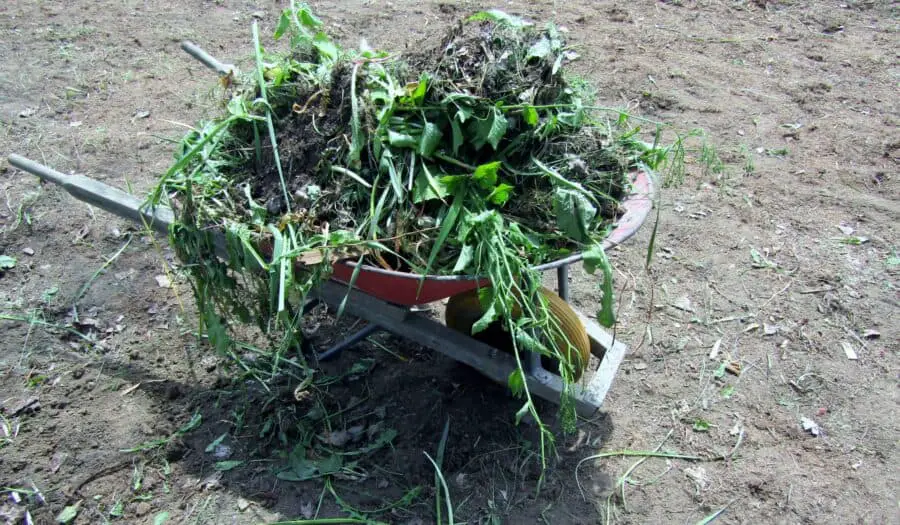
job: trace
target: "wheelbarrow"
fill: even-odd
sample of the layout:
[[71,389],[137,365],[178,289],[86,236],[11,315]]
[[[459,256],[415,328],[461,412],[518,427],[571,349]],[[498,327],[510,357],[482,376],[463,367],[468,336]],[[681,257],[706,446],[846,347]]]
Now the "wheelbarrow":
[[[417,307],[445,299],[457,297],[490,283],[479,276],[449,276],[406,273],[363,264],[354,283],[352,279],[357,263],[348,259],[333,262],[331,278],[311,292],[312,300],[325,303],[334,311],[343,303],[345,312],[368,322],[367,326],[318,355],[319,360],[329,359],[380,330],[384,330],[438,352],[467,365],[500,384],[506,384],[510,374],[519,368],[515,357],[424,315]],[[66,175],[16,154],[7,157],[11,165],[61,187],[77,199],[115,215],[150,227],[166,237],[175,221],[174,211],[164,206],[146,207],[143,201],[123,191],[82,175]],[[591,354],[599,360],[599,366],[570,389],[575,400],[576,412],[583,417],[591,417],[602,405],[627,350],[625,345],[591,319],[573,310],[585,331]],[[646,220],[653,206],[655,187],[647,173],[635,171],[630,174],[631,192],[621,202],[623,213],[603,243],[604,250],[630,239]],[[564,387],[562,377],[544,367],[539,354],[531,352],[524,364],[526,384],[532,394],[558,404]],[[539,271],[557,270],[557,293],[564,302],[568,302],[568,266],[580,261],[584,255],[579,253],[532,268]],[[183,42],[183,49],[221,75],[232,74],[233,66],[222,64],[189,42]],[[217,241],[219,255],[227,258],[222,235]]]

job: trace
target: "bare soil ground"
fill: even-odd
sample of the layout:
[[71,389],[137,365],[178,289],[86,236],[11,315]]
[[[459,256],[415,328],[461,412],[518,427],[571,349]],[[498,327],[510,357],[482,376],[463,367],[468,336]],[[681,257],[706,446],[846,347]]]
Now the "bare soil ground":
[[[312,411],[287,390],[270,395],[232,368],[197,341],[189,287],[173,273],[171,288],[159,284],[173,253],[125,221],[91,208],[0,161],[0,250],[17,261],[0,276],[0,516],[9,523],[22,523],[27,509],[35,523],[52,523],[65,508],[78,505],[73,523],[264,523],[280,519],[349,516],[348,506],[388,523],[434,523],[434,472],[424,453],[434,456],[446,420],[451,422],[443,470],[459,521],[471,523],[695,523],[718,512],[720,523],[900,523],[898,386],[900,241],[898,5],[888,0],[596,2],[423,2],[354,0],[312,3],[332,33],[350,46],[363,36],[374,46],[402,51],[439,36],[442,27],[477,9],[496,7],[540,21],[551,19],[566,27],[582,58],[578,67],[599,89],[601,100],[644,116],[707,131],[726,165],[693,160],[684,185],[663,192],[657,256],[650,272],[642,269],[650,228],[613,253],[620,306],[619,335],[631,348],[600,417],[580,424],[581,434],[561,444],[561,458],[537,496],[534,429],[512,424],[517,403],[474,372],[392,336],[359,345],[324,371],[339,377],[325,392],[342,425],[397,430],[392,445],[365,457],[354,473],[295,483],[273,475],[294,444],[271,433],[271,425]],[[223,60],[247,59],[253,16],[269,36],[286,2],[75,1],[69,2],[5,2],[0,10],[0,152],[24,155],[64,172],[79,172],[143,196],[173,159],[173,144],[195,120],[215,111],[214,77],[178,48],[188,38]],[[573,277],[574,305],[587,313],[596,308],[596,285],[578,268]],[[597,453],[658,450],[705,459],[614,457],[585,461],[575,473],[578,461]],[[350,321],[334,326],[325,318],[319,343],[347,334]],[[417,487],[421,489],[390,509],[374,513]]]

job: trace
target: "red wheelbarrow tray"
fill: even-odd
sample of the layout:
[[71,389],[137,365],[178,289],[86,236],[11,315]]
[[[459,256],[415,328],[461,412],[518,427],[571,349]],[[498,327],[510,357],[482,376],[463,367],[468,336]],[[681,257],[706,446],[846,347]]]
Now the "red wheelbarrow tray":
[[[400,306],[413,306],[426,304],[469,291],[477,287],[490,285],[489,280],[475,276],[457,276],[428,275],[424,276],[413,273],[393,271],[370,265],[362,265],[353,286],[358,290],[382,300]],[[634,235],[647,218],[653,206],[654,182],[647,172],[640,170],[631,171],[631,191],[621,203],[624,212],[603,242],[603,248],[607,249],[622,243]],[[341,260],[333,264],[332,279],[345,284],[350,284],[357,263],[349,260]],[[532,268],[538,271],[545,271],[578,262],[583,258],[583,253],[577,253],[565,258]]]

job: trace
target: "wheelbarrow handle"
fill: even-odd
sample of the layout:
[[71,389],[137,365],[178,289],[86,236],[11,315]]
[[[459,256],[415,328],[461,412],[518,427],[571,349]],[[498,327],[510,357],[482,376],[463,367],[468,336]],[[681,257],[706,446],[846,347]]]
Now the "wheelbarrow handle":
[[162,206],[151,207],[145,206],[143,201],[123,191],[103,183],[81,175],[66,175],[17,154],[12,154],[7,158],[10,164],[45,181],[51,182],[61,187],[78,200],[97,207],[120,217],[131,220],[139,224],[146,224],[163,235],[167,235],[170,227],[175,221],[174,214],[170,208]]

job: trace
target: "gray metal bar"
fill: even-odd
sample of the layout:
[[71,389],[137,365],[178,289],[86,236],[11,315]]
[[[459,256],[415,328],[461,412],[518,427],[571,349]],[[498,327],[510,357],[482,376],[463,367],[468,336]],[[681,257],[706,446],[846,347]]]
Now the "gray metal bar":
[[192,42],[186,40],[181,42],[181,48],[186,52],[209,68],[215,71],[221,76],[226,76],[232,73],[236,73],[235,65],[223,63],[213,57]]
[[336,356],[346,349],[369,337],[382,329],[382,327],[374,323],[370,323],[350,336],[344,339],[325,351],[317,355],[318,361],[326,361]]
[[569,291],[568,274],[569,264],[562,264],[557,268],[558,294],[567,304],[569,300]]
[[[373,323],[394,334],[441,353],[455,360],[471,366],[495,382],[505,385],[511,373],[517,369],[515,358],[503,352],[494,352],[491,347],[419,314],[409,314],[404,316],[405,310],[355,290],[348,290],[348,286],[330,281],[324,283],[313,293],[328,304],[337,307],[348,293],[351,294],[345,305],[346,313]],[[531,394],[558,404],[563,387],[561,378],[541,368],[525,377]],[[573,385],[577,413],[583,417],[591,417],[601,406],[593,401],[597,398],[579,385]]]
[[12,154],[7,158],[10,164],[43,180],[59,185],[75,198],[116,215],[133,221],[139,224],[147,224],[156,231],[164,235],[168,235],[169,228],[175,221],[174,215],[171,209],[160,206],[153,208],[142,208],[143,201],[123,191],[81,175],[66,175],[16,154]]

